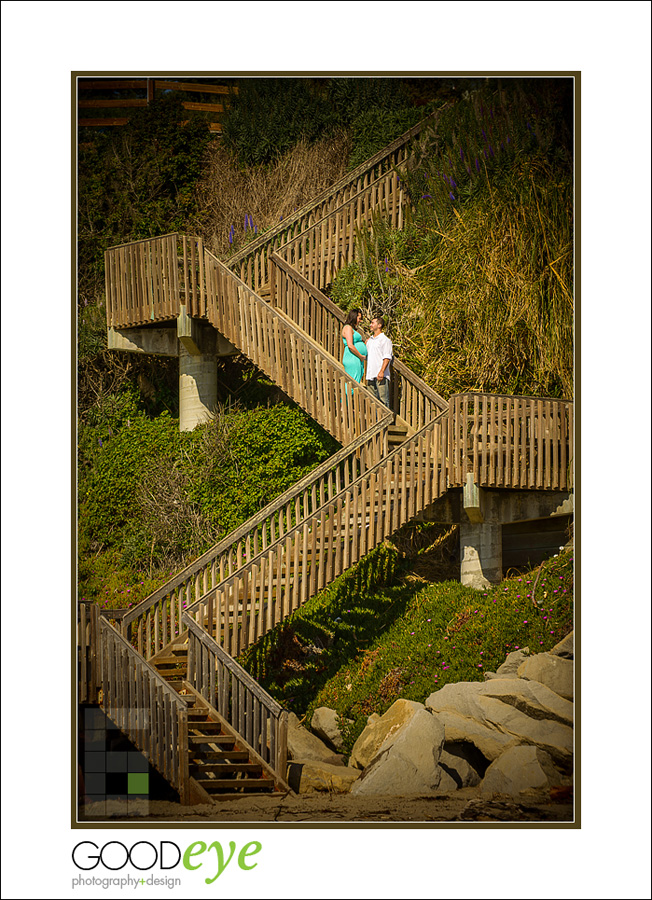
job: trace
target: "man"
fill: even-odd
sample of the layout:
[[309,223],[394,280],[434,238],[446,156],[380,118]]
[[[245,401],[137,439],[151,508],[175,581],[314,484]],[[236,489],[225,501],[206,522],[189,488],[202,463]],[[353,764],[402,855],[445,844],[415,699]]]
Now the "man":
[[391,340],[383,333],[384,323],[383,317],[379,316],[372,319],[370,325],[372,336],[366,341],[367,353],[367,367],[366,376],[368,389],[384,404],[390,408],[389,395],[390,364],[393,357],[393,349]]

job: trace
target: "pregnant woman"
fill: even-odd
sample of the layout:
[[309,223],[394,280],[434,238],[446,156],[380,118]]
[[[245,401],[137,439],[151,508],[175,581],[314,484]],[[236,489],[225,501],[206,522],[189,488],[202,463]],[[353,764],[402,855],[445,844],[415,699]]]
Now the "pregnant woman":
[[362,317],[361,309],[354,309],[349,312],[342,330],[342,337],[344,346],[343,359],[343,365],[346,373],[359,383],[363,382],[364,369],[367,352],[364,339],[357,329]]

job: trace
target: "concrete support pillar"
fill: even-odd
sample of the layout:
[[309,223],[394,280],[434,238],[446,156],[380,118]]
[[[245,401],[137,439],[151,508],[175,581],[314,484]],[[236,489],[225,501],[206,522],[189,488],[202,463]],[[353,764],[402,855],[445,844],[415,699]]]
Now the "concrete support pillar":
[[210,419],[217,404],[217,357],[210,353],[190,354],[179,341],[179,399],[180,431],[191,431],[199,424],[205,423]]
[[502,579],[502,524],[488,523],[472,523],[460,522],[460,579],[462,584],[480,590],[493,583],[499,583]]

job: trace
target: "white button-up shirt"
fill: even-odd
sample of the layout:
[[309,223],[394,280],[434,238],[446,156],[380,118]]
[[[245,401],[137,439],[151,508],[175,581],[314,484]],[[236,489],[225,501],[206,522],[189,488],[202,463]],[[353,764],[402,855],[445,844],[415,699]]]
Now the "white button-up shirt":
[[372,336],[366,341],[367,353],[367,362],[366,379],[371,380],[377,377],[382,365],[384,359],[390,359],[384,373],[384,378],[389,380],[390,376],[390,367],[393,356],[393,348],[391,340],[382,332],[376,336]]

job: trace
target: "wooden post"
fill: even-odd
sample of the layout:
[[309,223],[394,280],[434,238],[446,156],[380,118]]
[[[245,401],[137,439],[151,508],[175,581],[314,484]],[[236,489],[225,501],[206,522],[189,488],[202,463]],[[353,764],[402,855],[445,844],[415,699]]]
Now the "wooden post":
[[190,801],[189,780],[188,731],[188,714],[187,709],[178,709],[178,755],[179,777],[179,789],[180,801],[182,805],[189,805]]
[[276,753],[275,770],[285,782],[287,776],[287,746],[288,724],[288,712],[283,709],[279,715],[278,736],[277,752]]
[[101,677],[100,668],[100,656],[98,652],[99,622],[99,607],[96,603],[92,603],[90,609],[91,614],[90,627],[90,679],[88,699],[94,703],[98,702],[98,697]]

